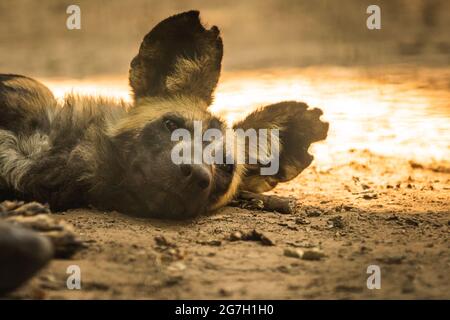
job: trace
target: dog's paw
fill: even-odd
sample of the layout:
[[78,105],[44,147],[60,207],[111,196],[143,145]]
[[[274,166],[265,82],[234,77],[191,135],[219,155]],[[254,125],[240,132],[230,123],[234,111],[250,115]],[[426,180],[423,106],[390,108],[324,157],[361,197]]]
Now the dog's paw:
[[6,222],[18,226],[35,231],[49,239],[53,245],[56,258],[68,258],[85,246],[83,241],[79,239],[72,225],[51,215],[51,212],[48,206],[35,202],[26,203],[17,201],[5,201],[0,204],[0,212]]
[[19,216],[33,216],[41,214],[50,214],[51,212],[48,205],[35,202],[28,202],[26,203],[22,201],[5,201],[0,204],[0,217]]
[[54,218],[47,214],[41,214],[33,216],[11,216],[5,220],[8,222],[22,227],[36,231],[47,238],[52,242],[54,249],[56,258],[69,258],[79,250],[85,247],[84,242],[79,239],[74,230],[72,225],[61,220]]

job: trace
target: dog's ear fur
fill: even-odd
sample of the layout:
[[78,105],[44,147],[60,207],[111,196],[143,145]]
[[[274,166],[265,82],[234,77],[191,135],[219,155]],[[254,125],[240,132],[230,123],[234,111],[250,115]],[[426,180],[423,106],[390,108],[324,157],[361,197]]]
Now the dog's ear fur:
[[219,29],[215,26],[208,30],[204,28],[200,21],[198,11],[189,11],[169,17],[158,24],[146,35],[141,44],[138,55],[132,60],[129,75],[129,81],[134,93],[135,100],[147,97],[162,97],[180,94],[194,96],[203,100],[209,105],[213,99],[213,93],[219,78],[223,53],[223,47],[222,40],[219,34]]
[[308,110],[308,106],[304,103],[292,101],[287,101],[270,105],[264,108],[255,111],[240,122],[234,125],[234,129],[240,128],[244,130],[252,129],[279,129],[279,169],[277,173],[273,175],[261,175],[261,165],[246,165],[246,173],[242,180],[240,188],[242,190],[260,193],[273,189],[280,182],[284,182],[293,179],[307,167],[309,166],[314,157],[308,153],[308,149],[311,143],[326,139],[329,124],[321,121],[322,110],[316,108]]

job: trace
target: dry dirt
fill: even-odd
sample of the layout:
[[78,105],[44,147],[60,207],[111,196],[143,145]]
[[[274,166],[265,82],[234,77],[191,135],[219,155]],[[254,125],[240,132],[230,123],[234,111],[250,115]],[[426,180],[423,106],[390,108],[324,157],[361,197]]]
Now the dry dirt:
[[[93,210],[78,210],[62,213],[60,218],[73,224],[82,239],[89,245],[69,260],[54,260],[29,283],[12,294],[10,298],[79,299],[143,299],[335,299],[373,299],[450,298],[450,243],[449,239],[450,211],[449,197],[450,166],[446,163],[423,165],[402,160],[377,156],[365,151],[349,151],[342,163],[337,163],[328,169],[318,169],[314,164],[293,181],[278,187],[275,191],[278,195],[295,197],[298,202],[297,212],[291,215],[227,207],[209,216],[190,221],[179,222],[131,218],[116,212],[101,212]],[[230,235],[238,231],[244,233],[255,229],[262,233],[275,244],[266,245],[260,241],[230,241]],[[66,267],[77,264],[81,269],[81,290],[68,290],[66,286]],[[285,256],[285,250],[312,250],[317,247],[325,256],[317,261]],[[381,269],[381,289],[369,290],[366,285],[368,265],[378,265]]]

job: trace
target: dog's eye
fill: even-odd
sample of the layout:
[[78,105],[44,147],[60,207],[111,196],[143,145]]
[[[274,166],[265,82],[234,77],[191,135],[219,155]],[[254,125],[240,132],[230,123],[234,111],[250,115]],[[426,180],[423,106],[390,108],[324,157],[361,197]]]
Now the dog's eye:
[[227,173],[232,174],[235,168],[234,162],[230,155],[224,153],[223,158],[223,163],[217,165],[218,168],[222,171]]
[[178,125],[175,121],[168,119],[167,118],[164,122],[165,125],[167,129],[171,132],[172,132],[180,127]]
[[224,163],[226,164],[220,164],[216,166],[221,170],[230,174],[233,173],[234,169],[234,164],[228,164]]

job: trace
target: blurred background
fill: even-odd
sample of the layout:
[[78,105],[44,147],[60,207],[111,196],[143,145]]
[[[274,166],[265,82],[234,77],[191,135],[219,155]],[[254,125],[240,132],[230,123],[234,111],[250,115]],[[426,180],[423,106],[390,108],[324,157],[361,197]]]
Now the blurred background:
[[[129,63],[135,53],[142,38],[157,22],[170,15],[190,9],[200,9],[205,22],[218,25],[222,31],[226,52],[224,60],[224,70],[248,69],[274,67],[301,67],[313,65],[340,65],[344,66],[389,64],[410,62],[431,65],[450,64],[450,0],[342,0],[263,0],[211,0],[207,1],[191,0],[162,1],[158,0],[0,0],[0,70],[46,76],[82,77],[101,74],[122,74],[127,72]],[[81,7],[82,21],[82,30],[66,30],[66,8],[72,3]],[[366,9],[371,3],[381,6],[382,30],[368,30],[366,26]]]
[[[331,123],[328,141],[315,146],[316,164],[336,163],[336,156],[355,149],[368,150],[375,153],[429,162],[450,159],[450,0],[263,0],[210,0],[206,1],[188,0],[69,0],[0,0],[0,72],[25,74],[37,78],[45,83],[61,98],[68,90],[80,91],[88,94],[108,94],[130,100],[127,79],[129,64],[136,53],[143,37],[156,23],[173,14],[192,9],[200,9],[202,20],[207,24],[220,26],[225,48],[223,73],[212,110],[222,115],[231,122],[260,106],[283,100],[299,100],[324,110],[324,118]],[[366,27],[367,7],[373,3],[381,7],[381,30],[370,30]],[[67,7],[75,3],[81,7],[81,30],[66,29]]]

